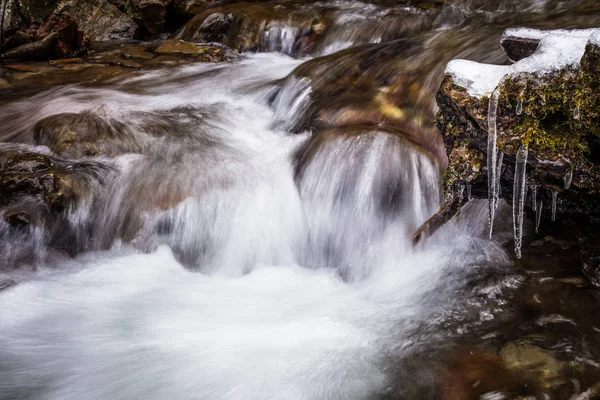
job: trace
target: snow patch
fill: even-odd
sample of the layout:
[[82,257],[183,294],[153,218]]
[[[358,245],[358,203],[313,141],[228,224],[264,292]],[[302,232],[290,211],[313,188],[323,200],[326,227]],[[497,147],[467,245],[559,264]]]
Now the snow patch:
[[466,88],[469,94],[474,97],[480,98],[492,92],[505,76],[526,72],[534,72],[547,73],[570,65],[578,66],[583,55],[588,41],[600,42],[600,29],[544,31],[526,28],[520,28],[506,30],[503,37],[514,36],[540,40],[540,45],[534,54],[511,65],[503,66],[479,63],[460,59],[451,61],[446,68],[446,74],[451,75],[457,84]]

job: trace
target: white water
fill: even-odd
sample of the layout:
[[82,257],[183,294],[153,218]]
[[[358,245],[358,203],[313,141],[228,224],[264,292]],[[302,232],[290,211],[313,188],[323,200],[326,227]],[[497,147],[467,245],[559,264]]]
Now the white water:
[[[467,274],[474,268],[507,263],[506,256],[496,244],[472,237],[473,227],[485,223],[465,211],[461,225],[451,224],[433,236],[419,252],[412,248],[409,235],[436,210],[440,202],[438,170],[429,159],[396,137],[374,131],[361,136],[338,136],[321,147],[295,177],[295,154],[310,135],[289,135],[280,121],[287,106],[301,113],[304,101],[285,101],[283,92],[271,107],[266,100],[276,87],[272,84],[300,63],[278,54],[256,55],[229,67],[200,65],[149,73],[111,88],[66,88],[43,93],[30,100],[5,106],[0,119],[27,108],[29,116],[4,134],[22,137],[42,117],[65,111],[88,111],[125,122],[131,134],[150,144],[144,153],[98,160],[116,169],[104,188],[94,193],[93,212],[71,213],[74,230],[85,219],[94,226],[91,235],[97,247],[112,245],[112,250],[87,253],[72,261],[57,255],[36,263],[36,272],[2,274],[18,284],[0,293],[0,397],[48,400],[161,399],[363,399],[386,392],[392,378],[389,365],[428,339],[410,334],[416,323],[437,310],[421,298],[439,286],[453,288],[462,280],[447,280],[447,274]],[[166,126],[168,136],[149,136],[143,127],[174,116],[178,124]],[[435,304],[447,303],[440,292]],[[309,92],[290,88],[303,97]],[[122,246],[115,238],[130,241]]]

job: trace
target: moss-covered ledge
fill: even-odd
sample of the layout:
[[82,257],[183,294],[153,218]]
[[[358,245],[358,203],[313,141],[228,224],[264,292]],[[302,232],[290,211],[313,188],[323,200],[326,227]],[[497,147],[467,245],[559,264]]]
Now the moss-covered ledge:
[[[537,187],[537,199],[544,201],[542,220],[550,220],[552,212],[552,193],[558,193],[557,218],[580,237],[586,260],[600,259],[600,245],[596,250],[587,246],[586,232],[597,228],[600,214],[600,45],[590,38],[580,62],[556,68],[543,68],[538,71],[523,71],[504,76],[497,85],[498,103],[496,123],[498,149],[503,155],[503,166],[500,173],[501,197],[512,203],[515,157],[522,143],[527,145],[529,154],[527,165],[527,185]],[[435,122],[443,136],[450,162],[442,181],[449,200],[456,195],[458,189],[468,181],[473,197],[487,198],[487,165],[489,92],[478,95],[453,74],[447,74],[436,96],[439,109]],[[600,284],[600,267],[586,265],[586,273]],[[525,212],[535,219],[533,196],[528,193]]]

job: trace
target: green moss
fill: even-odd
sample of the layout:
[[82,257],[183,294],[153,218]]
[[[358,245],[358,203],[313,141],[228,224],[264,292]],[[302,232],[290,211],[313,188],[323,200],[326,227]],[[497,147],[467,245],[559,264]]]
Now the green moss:
[[[527,144],[539,159],[554,160],[560,158],[569,160],[573,163],[587,162],[590,155],[590,139],[600,138],[600,93],[596,90],[599,78],[597,74],[581,69],[566,68],[555,73],[540,76],[535,74],[522,74],[506,79],[502,84],[500,89],[502,93],[500,103],[501,113],[507,119],[514,119],[507,125],[510,129],[511,141],[505,140],[500,142],[498,146],[514,146],[514,136],[518,135],[521,142]],[[516,115],[516,106],[520,100],[524,106],[521,115]]]

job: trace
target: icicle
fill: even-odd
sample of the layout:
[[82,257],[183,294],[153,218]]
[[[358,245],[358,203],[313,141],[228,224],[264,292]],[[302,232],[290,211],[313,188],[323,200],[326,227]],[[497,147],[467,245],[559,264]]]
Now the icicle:
[[576,120],[578,120],[580,116],[580,109],[578,104],[575,109],[573,114],[573,118]]
[[564,189],[567,190],[570,188],[572,182],[573,176],[573,170],[571,167],[567,172],[564,177]]
[[516,106],[516,115],[521,115],[523,110],[523,103],[522,99],[519,99]]
[[521,252],[523,229],[523,217],[526,188],[526,171],[528,152],[527,146],[522,143],[516,156],[515,172],[513,184],[513,203],[512,207],[513,211],[513,221],[514,243],[515,254],[518,260],[521,258]]
[[536,185],[531,185],[532,206],[533,211],[537,211],[537,192],[538,186]]
[[496,189],[495,204],[495,209],[497,209],[499,201],[499,197],[500,197],[502,192],[501,189],[501,178],[503,162],[504,153],[500,152],[498,152],[497,161],[496,176],[495,191]]
[[557,191],[552,191],[552,221],[555,221],[556,217],[557,199]]
[[493,226],[496,207],[497,190],[496,192],[496,180],[497,146],[497,127],[496,122],[499,94],[499,90],[497,87],[490,97],[488,108],[488,132],[487,155],[488,183],[488,201],[489,213],[488,217],[489,231],[489,237],[491,238],[493,230]]
[[459,201],[462,205],[463,199],[464,201],[465,183],[461,182],[460,182],[458,184],[458,190],[457,188]]
[[470,182],[466,181],[467,198],[469,202],[470,201],[472,200],[472,193],[471,191],[472,187]]
[[539,203],[536,207],[536,226],[535,233],[538,233],[539,228],[541,220],[541,217],[543,209],[543,202],[541,199]]

